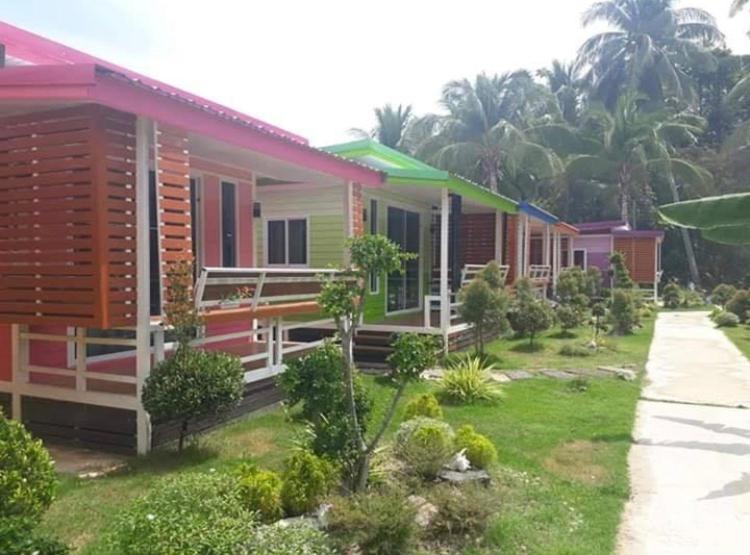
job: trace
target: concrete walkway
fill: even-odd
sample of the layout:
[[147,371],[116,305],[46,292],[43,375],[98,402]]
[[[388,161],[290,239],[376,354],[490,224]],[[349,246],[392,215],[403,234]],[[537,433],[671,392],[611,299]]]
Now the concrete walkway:
[[750,364],[720,330],[715,329],[705,312],[660,313],[647,367],[648,383],[638,404],[634,440],[629,457],[632,493],[624,514],[618,540],[618,554],[623,555],[748,554],[748,533],[750,526],[750,411],[737,406],[750,406]]

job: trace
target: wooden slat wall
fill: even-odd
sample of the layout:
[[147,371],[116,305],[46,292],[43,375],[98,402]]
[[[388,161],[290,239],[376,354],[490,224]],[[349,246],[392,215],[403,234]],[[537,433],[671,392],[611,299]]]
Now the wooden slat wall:
[[504,263],[509,266],[508,283],[514,283],[516,279],[517,246],[518,224],[518,215],[506,215],[506,226],[504,230],[505,243],[505,247],[504,251],[505,255]]
[[[160,236],[160,257],[164,289],[167,285],[166,278],[171,264],[179,261],[192,259],[191,209],[190,201],[189,166],[189,143],[187,133],[180,129],[162,124],[158,124],[155,139],[157,156],[156,165],[158,169],[158,197]],[[167,300],[163,293],[161,298]]]
[[0,322],[29,324],[60,323],[103,328],[133,323],[135,295],[134,204],[134,117],[97,106],[87,106],[5,118],[0,121]]
[[652,238],[620,238],[616,237],[614,241],[614,247],[616,251],[623,253],[628,268],[632,279],[638,283],[653,283],[656,279],[655,256],[656,240]]
[[463,214],[461,220],[461,235],[462,265],[469,264],[485,264],[494,259],[495,255],[495,213],[489,213],[487,214]]

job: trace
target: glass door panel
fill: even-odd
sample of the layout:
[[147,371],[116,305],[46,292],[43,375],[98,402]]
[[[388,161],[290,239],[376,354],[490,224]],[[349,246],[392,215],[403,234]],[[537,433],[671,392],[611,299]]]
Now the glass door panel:
[[[405,262],[405,270],[402,274],[396,273],[388,275],[388,284],[387,307],[388,312],[418,308],[420,291],[419,282],[419,258]],[[398,245],[406,252],[419,253],[420,236],[419,213],[388,206],[388,215],[387,219],[388,227],[387,232],[389,239]]]

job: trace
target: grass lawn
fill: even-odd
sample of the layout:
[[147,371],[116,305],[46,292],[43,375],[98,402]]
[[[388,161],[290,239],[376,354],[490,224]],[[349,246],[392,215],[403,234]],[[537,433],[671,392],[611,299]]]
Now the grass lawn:
[[733,328],[729,328],[727,327],[721,328],[727,336],[742,352],[750,360],[750,327],[741,325]]
[[[620,513],[628,495],[626,460],[640,384],[605,378],[592,379],[586,392],[572,392],[567,383],[542,377],[506,385],[507,398],[498,405],[445,406],[446,420],[455,425],[470,423],[493,440],[499,451],[498,479],[503,493],[502,513],[487,531],[485,549],[467,547],[465,554],[507,553],[512,554],[600,554],[612,552]],[[218,470],[234,468],[249,456],[260,464],[277,469],[301,432],[301,425],[288,421],[282,409],[276,408],[249,416],[208,435],[179,458],[171,451],[158,451],[145,458],[133,461],[129,470],[93,481],[64,476],[59,494],[42,525],[72,544],[80,554],[104,553],[100,537],[119,509],[168,474],[214,468]],[[650,323],[631,337],[609,340],[614,350],[583,359],[568,360],[555,354],[561,342],[581,340],[585,335],[582,331],[577,339],[543,338],[544,350],[536,353],[519,352],[513,348],[522,342],[504,340],[492,343],[489,350],[503,358],[503,367],[579,367],[631,362],[643,367],[654,325]],[[367,383],[376,396],[376,418],[382,412],[392,392],[390,387],[368,376]],[[406,397],[436,387],[430,383],[412,385]]]

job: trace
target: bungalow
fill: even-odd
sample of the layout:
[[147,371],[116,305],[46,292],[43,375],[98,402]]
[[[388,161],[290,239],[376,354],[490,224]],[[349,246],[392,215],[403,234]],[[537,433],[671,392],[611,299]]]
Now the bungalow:
[[610,264],[609,260],[613,252],[619,252],[623,254],[631,277],[642,290],[644,295],[656,301],[658,297],[658,286],[662,276],[662,266],[661,249],[665,232],[657,230],[633,230],[626,221],[615,220],[583,223],[575,224],[580,234],[572,239],[572,264],[586,269],[590,266],[599,268],[603,274],[605,287],[611,286]]
[[[164,312],[166,276],[175,262],[196,259],[195,298],[206,319],[197,345],[238,354],[245,367],[246,394],[238,411],[246,411],[279,399],[271,378],[284,369],[284,361],[311,350],[331,328],[315,301],[323,272],[333,273],[345,263],[345,239],[361,233],[382,233],[418,256],[402,274],[370,277],[364,327],[372,335],[414,330],[443,336],[448,347],[460,347],[470,328],[457,317],[457,290],[491,259],[501,264],[512,280],[525,274],[535,280],[541,292],[550,290],[560,269],[574,259],[565,253],[576,230],[535,206],[511,201],[461,177],[437,169],[369,140],[316,150],[298,135],[9,25],[0,24],[0,157],[0,408],[41,436],[77,441],[87,445],[143,453],[174,435],[171,423],[151,422],[139,399],[151,367],[168,356],[172,347]],[[368,337],[359,337],[359,348],[367,347]]]

